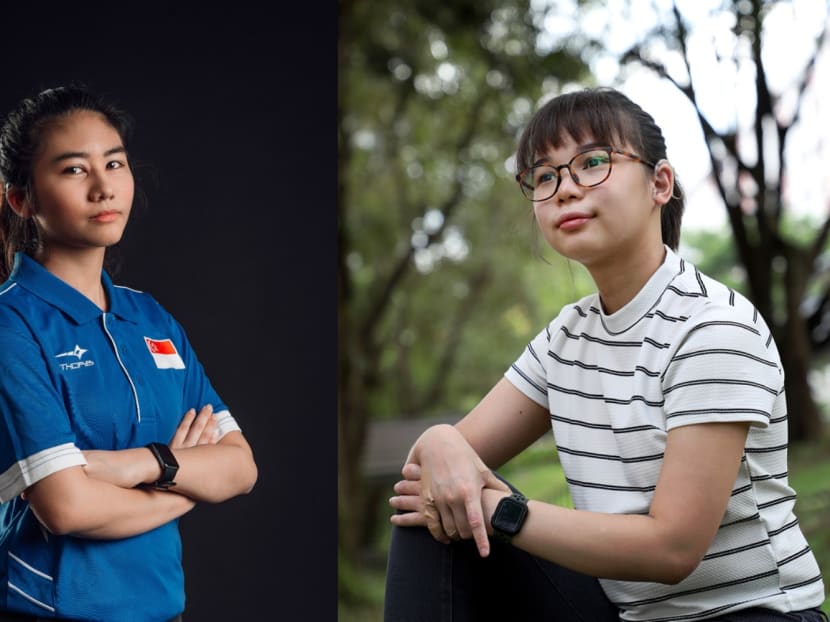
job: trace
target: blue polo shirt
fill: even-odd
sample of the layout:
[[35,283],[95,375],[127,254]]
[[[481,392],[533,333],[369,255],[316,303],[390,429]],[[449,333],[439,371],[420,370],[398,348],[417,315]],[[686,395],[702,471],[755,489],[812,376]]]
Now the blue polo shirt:
[[222,435],[239,427],[207,379],[180,325],[148,294],[113,285],[107,273],[101,274],[110,309],[106,312],[26,255],[18,254],[11,277],[0,287],[0,610],[18,611],[42,617],[61,617],[110,622],[167,621],[184,610],[184,588],[178,520],[128,539],[98,540],[52,535],[44,529],[20,494],[26,487],[61,469],[85,464],[82,449],[117,450],[142,446],[155,441],[168,443],[186,410],[213,403]]

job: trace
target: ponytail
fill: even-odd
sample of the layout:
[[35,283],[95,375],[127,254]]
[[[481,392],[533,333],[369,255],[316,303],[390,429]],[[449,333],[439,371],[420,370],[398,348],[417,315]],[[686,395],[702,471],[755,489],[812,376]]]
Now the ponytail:
[[8,200],[8,190],[11,185],[3,182],[0,186],[0,253],[0,284],[8,279],[14,266],[16,252],[22,252],[33,254],[38,245],[38,235],[36,226],[32,218],[23,219],[14,212]]

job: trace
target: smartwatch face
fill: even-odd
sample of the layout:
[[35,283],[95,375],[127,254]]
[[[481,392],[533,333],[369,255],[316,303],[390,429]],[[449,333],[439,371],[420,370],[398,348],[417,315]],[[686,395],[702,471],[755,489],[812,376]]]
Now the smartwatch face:
[[522,520],[527,512],[527,507],[523,504],[509,499],[499,505],[499,510],[496,514],[494,522],[494,527],[509,533],[517,530],[520,525]]

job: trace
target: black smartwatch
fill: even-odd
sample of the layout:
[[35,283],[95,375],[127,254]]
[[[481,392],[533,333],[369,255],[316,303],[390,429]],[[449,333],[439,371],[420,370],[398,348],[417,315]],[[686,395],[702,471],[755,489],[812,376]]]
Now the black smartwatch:
[[152,486],[161,489],[167,489],[175,485],[175,477],[179,468],[178,463],[169,447],[165,444],[154,442],[145,446],[153,453],[161,468],[161,477]]
[[509,543],[512,539],[521,529],[527,517],[528,513],[527,498],[520,493],[514,492],[510,496],[502,498],[499,502],[491,518],[491,524],[493,531],[494,538],[502,542]]

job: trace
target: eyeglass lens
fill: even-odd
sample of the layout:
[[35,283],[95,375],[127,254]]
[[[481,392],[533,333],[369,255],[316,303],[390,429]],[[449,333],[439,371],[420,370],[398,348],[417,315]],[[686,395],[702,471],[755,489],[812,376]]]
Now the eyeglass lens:
[[546,164],[538,165],[527,170],[521,177],[520,184],[523,192],[529,199],[538,201],[547,199],[555,194],[561,181],[561,168],[567,168],[573,181],[584,188],[599,185],[610,175],[611,167],[611,157],[608,150],[600,149],[594,149],[577,154],[568,164],[557,167]]

